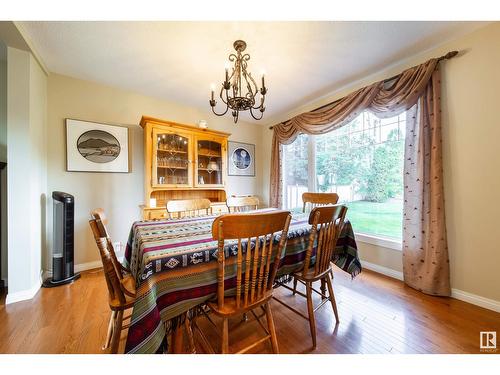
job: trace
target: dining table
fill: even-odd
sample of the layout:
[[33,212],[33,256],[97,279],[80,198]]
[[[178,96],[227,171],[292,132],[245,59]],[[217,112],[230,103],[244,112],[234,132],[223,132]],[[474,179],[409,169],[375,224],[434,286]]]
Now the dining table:
[[[164,220],[138,221],[133,223],[129,234],[123,262],[129,269],[136,281],[137,294],[132,313],[125,349],[125,353],[160,353],[165,351],[167,343],[166,335],[176,321],[188,311],[216,297],[217,285],[217,242],[212,237],[212,224],[217,215]],[[284,254],[281,258],[276,280],[288,281],[290,274],[301,269],[308,245],[311,226],[308,222],[309,213],[292,213]],[[353,230],[350,221],[345,219],[331,260],[338,268],[354,277],[362,271]],[[225,247],[226,257],[237,255],[237,247],[229,244]],[[255,210],[251,212],[271,212],[273,208]],[[226,278],[235,277],[230,273],[226,273]]]

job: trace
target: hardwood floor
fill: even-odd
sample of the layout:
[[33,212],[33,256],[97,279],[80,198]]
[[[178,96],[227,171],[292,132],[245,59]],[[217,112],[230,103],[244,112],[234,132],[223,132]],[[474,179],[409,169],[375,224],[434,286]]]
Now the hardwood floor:
[[[500,331],[500,314],[454,299],[428,296],[407,287],[399,281],[366,270],[354,280],[339,270],[335,273],[334,288],[341,322],[337,325],[330,305],[326,304],[316,312],[318,341],[316,350],[312,351],[308,322],[274,301],[272,305],[280,352],[287,353],[479,353],[479,331]],[[102,270],[84,271],[81,279],[72,284],[50,289],[41,289],[33,300],[5,306],[3,295],[0,300],[0,353],[101,353],[110,312],[107,303],[107,292]],[[247,323],[235,318],[230,323],[230,350],[235,351],[263,333],[250,313]],[[298,309],[306,312],[305,298],[294,296],[282,287],[276,292],[279,297]],[[210,324],[202,318],[201,325],[206,335],[217,343],[219,339]],[[255,353],[271,353],[270,344],[265,343],[254,349]],[[126,331],[124,331],[120,350],[123,350]]]

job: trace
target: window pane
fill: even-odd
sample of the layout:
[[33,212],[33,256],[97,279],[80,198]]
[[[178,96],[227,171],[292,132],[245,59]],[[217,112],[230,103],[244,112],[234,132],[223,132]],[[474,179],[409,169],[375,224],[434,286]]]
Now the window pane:
[[353,132],[361,130],[363,130],[363,118],[362,116],[358,116],[357,118],[350,123],[350,131]]
[[[403,156],[404,146],[404,137],[405,115],[382,120],[366,111],[351,123],[342,128],[315,138],[316,148],[316,166],[317,188],[318,192],[337,192],[340,202],[346,203],[349,208],[347,215],[356,232],[401,239],[402,233]],[[307,189],[307,181],[303,187]],[[354,131],[362,128],[364,131]]]
[[381,142],[391,141],[398,140],[399,135],[398,132],[398,122],[389,125],[381,126]]
[[301,134],[292,144],[283,146],[282,164],[283,172],[283,204],[286,209],[298,211],[302,209],[302,193],[308,191],[308,135]]

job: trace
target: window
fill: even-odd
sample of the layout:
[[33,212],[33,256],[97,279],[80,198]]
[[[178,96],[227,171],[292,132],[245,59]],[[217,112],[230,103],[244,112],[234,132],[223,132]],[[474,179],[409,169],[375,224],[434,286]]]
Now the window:
[[308,150],[309,137],[301,133],[293,143],[284,147],[282,156],[283,198],[283,205],[293,211],[298,211],[302,209],[302,193],[312,190],[308,183],[309,179]]
[[[301,195],[303,191],[336,192],[339,196],[339,202],[345,203],[349,207],[348,216],[356,232],[373,236],[387,237],[400,242],[402,234],[402,211],[404,143],[406,120],[405,114],[386,119],[380,119],[368,112],[364,112],[351,122],[341,128],[321,136],[300,136],[292,145],[284,146],[284,169],[283,190],[285,207],[292,210],[301,205]],[[300,183],[291,177],[294,171],[301,176]],[[298,152],[300,158],[294,159]]]

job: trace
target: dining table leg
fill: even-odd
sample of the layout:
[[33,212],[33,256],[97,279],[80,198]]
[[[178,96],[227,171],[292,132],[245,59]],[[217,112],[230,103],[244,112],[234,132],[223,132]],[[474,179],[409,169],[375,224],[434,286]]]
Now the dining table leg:
[[176,326],[172,331],[171,336],[171,342],[170,351],[168,351],[172,354],[179,354],[183,352],[183,329],[182,324],[178,323]]

